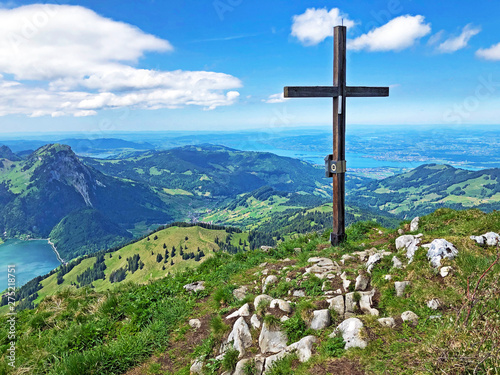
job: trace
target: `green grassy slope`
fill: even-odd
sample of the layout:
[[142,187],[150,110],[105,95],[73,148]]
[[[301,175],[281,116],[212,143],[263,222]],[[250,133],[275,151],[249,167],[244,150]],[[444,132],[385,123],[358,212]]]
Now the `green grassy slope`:
[[500,208],[500,168],[475,171],[469,171],[445,165],[430,164],[421,166],[409,172],[377,181],[373,181],[360,188],[349,191],[347,200],[355,205],[369,207],[397,215],[402,218],[408,215],[423,215],[432,212],[437,208],[444,207],[459,209],[476,207],[486,211]]
[[[405,254],[397,253],[394,243],[397,233],[366,222],[355,224],[347,229],[348,241],[333,249],[327,242],[328,232],[321,236],[312,234],[287,241],[268,253],[257,251],[242,252],[235,255],[219,252],[196,268],[175,273],[147,284],[125,283],[109,292],[86,288],[78,290],[67,288],[53,296],[47,296],[36,310],[24,310],[17,315],[17,365],[29,374],[62,374],[71,375],[102,374],[187,374],[194,358],[203,358],[205,374],[219,374],[236,364],[237,358],[226,355],[222,361],[216,359],[222,339],[227,336],[233,322],[224,317],[260,294],[261,280],[268,273],[278,277],[278,283],[266,290],[271,297],[291,300],[292,311],[288,323],[281,323],[273,315],[276,311],[266,309],[256,312],[270,323],[287,333],[290,342],[294,342],[307,335],[315,335],[317,342],[312,349],[312,359],[302,364],[293,356],[277,362],[269,374],[316,374],[339,373],[362,374],[406,374],[469,373],[494,374],[500,367],[500,356],[496,348],[500,339],[499,280],[500,264],[495,264],[490,272],[485,274],[473,299],[466,299],[467,282],[475,286],[480,276],[495,261],[497,249],[480,247],[468,235],[500,230],[500,212],[486,214],[478,210],[460,211],[442,209],[421,219],[420,228],[425,243],[437,238],[445,238],[457,247],[459,254],[456,259],[442,262],[454,271],[444,279],[431,268],[422,249],[418,250],[413,262],[400,269],[392,268],[391,255],[383,258],[371,272],[371,286],[377,289],[373,304],[382,317],[392,316],[396,318],[396,326],[391,328],[380,326],[376,317],[357,312],[356,317],[364,323],[362,335],[368,342],[368,347],[345,350],[342,338],[329,336],[343,319],[332,313],[332,326],[316,331],[305,328],[313,309],[324,308],[327,296],[322,290],[323,280],[310,276],[306,278],[302,275],[310,257],[317,256],[327,257],[339,263],[343,255],[374,247],[393,252],[403,261]],[[0,326],[1,370],[7,374],[17,373],[7,366],[8,324],[4,321]],[[365,268],[357,256],[341,265],[350,280]],[[204,281],[207,289],[194,295],[186,292],[182,286],[193,281]],[[395,297],[394,281],[411,280],[403,298]],[[258,351],[258,330],[252,329],[252,341],[245,358],[252,358]],[[418,324],[403,323],[398,316],[409,309],[419,316]],[[247,299],[236,301],[231,292],[242,285],[248,286]],[[439,298],[441,305],[438,311],[430,310],[425,303],[432,298]],[[289,297],[288,292],[297,288],[305,290],[306,298]],[[190,318],[199,318],[203,326],[196,331],[187,324]],[[384,279],[386,274],[392,274],[392,281]],[[440,319],[430,319],[434,315],[441,315]],[[400,228],[407,230],[407,223]]]
[[[240,239],[244,244],[248,239],[248,233],[229,233],[225,230],[206,229],[198,226],[186,227],[178,227],[174,226],[154,233],[143,239],[113,251],[105,253],[104,260],[106,267],[104,271],[104,277],[91,282],[96,291],[103,291],[111,289],[130,281],[135,284],[143,284],[179,271],[189,268],[194,268],[220,250],[221,244],[225,244],[227,237],[230,236],[229,243],[234,246],[243,248],[239,245]],[[69,287],[74,289],[81,284],[77,279],[86,269],[95,267],[97,256],[89,256],[82,260],[73,262],[76,266],[63,275],[63,282],[58,284],[57,280],[60,269],[39,282],[41,287],[37,292],[39,296],[34,300],[34,304],[38,304],[44,297],[52,295]],[[127,270],[125,280],[112,283],[110,279],[111,274],[121,268],[127,269],[127,258],[131,258],[135,255],[140,255],[140,260],[144,265],[142,269],[138,269],[133,272]],[[183,259],[181,255],[181,246],[184,253],[192,253],[197,254],[199,249],[206,255],[198,262],[194,259]],[[158,253],[164,258],[160,262],[156,262]],[[176,250],[174,257],[171,256],[173,246]],[[170,254],[165,262],[165,255],[167,250]],[[0,311],[5,313],[5,305]]]

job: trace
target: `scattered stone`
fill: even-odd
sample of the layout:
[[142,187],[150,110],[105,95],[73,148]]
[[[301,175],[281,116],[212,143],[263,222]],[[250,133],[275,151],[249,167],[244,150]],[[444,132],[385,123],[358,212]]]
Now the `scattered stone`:
[[396,326],[396,324],[394,318],[390,317],[386,317],[388,318],[379,318],[378,321],[382,326],[388,327],[392,328]]
[[335,330],[329,337],[335,337],[339,333],[341,334],[346,344],[344,348],[347,349],[354,347],[364,348],[367,346],[367,342],[361,337],[361,331],[363,327],[362,321],[357,318],[350,318],[343,321]]
[[285,315],[281,317],[280,320],[281,322],[285,322],[285,321],[289,320],[289,317]]
[[347,279],[347,276],[345,272],[343,272],[340,276],[340,277],[343,281],[343,288],[347,291],[351,283],[351,281]]
[[269,264],[266,262],[264,262],[258,265],[260,266],[258,267],[263,268],[265,267]]
[[338,289],[333,293],[338,294],[343,294],[342,290],[340,288]]
[[378,234],[381,235],[384,233],[380,230],[378,230]]
[[245,286],[241,286],[241,287],[234,290],[233,291],[233,296],[239,301],[243,300],[245,298],[248,288]]
[[264,301],[268,303],[270,303],[273,299],[273,298],[267,295],[263,294],[258,296],[254,299],[254,308],[257,309],[259,305],[260,304]]
[[404,233],[404,230],[400,228],[398,230],[398,234],[401,235],[405,234]]
[[200,359],[196,359],[190,368],[190,373],[193,374],[203,374],[203,361]]
[[233,326],[233,329],[227,339],[223,347],[222,354],[228,349],[232,342],[233,348],[239,351],[239,358],[243,357],[245,353],[245,349],[252,345],[252,339],[250,331],[248,326],[243,317],[240,317]]
[[293,292],[293,296],[296,297],[305,297],[305,292],[302,290],[294,290]]
[[262,291],[264,293],[269,285],[271,284],[275,284],[278,282],[278,278],[274,275],[268,275],[263,282]]
[[393,268],[400,269],[403,267],[403,263],[395,256],[394,255],[392,259],[393,267]]
[[292,309],[290,305],[287,301],[280,299],[273,299],[270,304],[270,308],[275,308],[277,307],[284,312],[289,313],[293,312],[292,311]]
[[397,250],[406,249],[406,255],[409,260],[410,264],[412,261],[415,253],[420,243],[420,235],[415,236],[411,235],[403,235],[395,239],[396,248]]
[[257,329],[259,329],[261,325],[261,323],[259,319],[256,314],[253,314],[250,320],[250,322],[252,326],[252,328]]
[[370,282],[370,277],[364,274],[360,274],[356,279],[355,288],[356,291],[365,291],[368,286]]
[[343,256],[342,254],[341,261],[339,261],[343,264],[345,264],[346,259],[347,260],[354,259],[354,257],[352,257],[352,256],[348,254],[344,254]]
[[261,250],[264,252],[268,252],[274,248],[270,246],[261,246]]
[[269,271],[267,268],[261,271],[261,273],[265,276],[267,276],[269,272]]
[[414,313],[411,311],[407,311],[401,314],[401,319],[404,321],[409,321],[416,325],[418,322],[419,316]]
[[474,240],[480,245],[495,246],[500,243],[500,235],[497,233],[493,232],[489,232],[479,236],[470,236],[470,239]]
[[419,228],[419,223],[420,217],[417,216],[411,221],[410,226],[410,232],[413,232],[418,230]]
[[445,266],[445,267],[440,268],[440,274],[442,278],[443,276],[443,278],[449,275],[449,274],[453,269],[453,268],[449,266]]
[[433,310],[437,310],[441,304],[439,300],[435,298],[427,302],[427,306],[431,309]]
[[404,281],[400,282],[395,282],[394,285],[395,283],[396,296],[399,297],[404,297],[405,295],[405,290],[408,285],[410,285],[410,281]]
[[361,298],[359,302],[359,304],[361,311],[365,314],[369,315],[378,316],[380,312],[376,309],[371,307],[373,303],[372,299],[375,294],[376,290],[374,288],[372,291],[368,292],[361,292]]
[[331,320],[330,313],[328,309],[322,309],[324,310],[319,310],[313,311],[313,319],[312,319],[310,324],[310,328],[314,330],[318,330],[323,329],[327,327],[331,324]]
[[384,275],[384,279],[389,281],[392,280],[392,275]]
[[313,344],[317,342],[317,338],[311,335],[303,338],[297,342],[290,345],[286,350],[288,352],[296,352],[299,362],[306,362],[311,358],[312,354],[312,348]]
[[295,253],[301,253],[302,251],[302,249],[300,248],[295,248],[293,249]]
[[201,321],[198,319],[191,319],[189,320],[189,324],[192,328],[196,329],[199,329],[201,326]]
[[429,316],[429,319],[433,320],[436,319],[441,319],[442,317],[442,315],[431,315],[433,316]]
[[422,245],[423,247],[428,248],[427,256],[431,263],[432,267],[439,267],[441,263],[441,258],[447,258],[451,260],[455,258],[458,254],[458,250],[451,243],[444,239],[435,239],[429,244]]
[[286,350],[283,350],[278,353],[265,358],[263,375],[267,374],[271,368],[274,363],[275,362],[285,357],[289,354]]
[[292,260],[290,258],[286,258],[282,261],[285,262],[289,262]]
[[269,353],[277,353],[281,351],[287,347],[287,339],[286,334],[279,330],[280,329],[274,330],[271,328],[264,321],[262,328],[259,338],[259,346],[262,354]]
[[227,315],[226,319],[230,319],[238,317],[245,317],[250,315],[250,307],[248,303],[246,303],[239,309],[228,316]]
[[193,292],[201,291],[205,290],[204,283],[204,281],[197,281],[199,282],[194,282],[183,286],[184,289],[188,291]]
[[233,371],[232,375],[244,375],[246,374],[244,370],[245,366],[249,361],[250,363],[250,359],[246,358],[248,359],[242,359],[237,363],[234,372]]
[[327,301],[330,305],[329,304],[329,308],[334,310],[335,311],[342,317],[344,314],[345,306],[344,301],[344,297],[342,295],[335,297],[327,300]]
[[354,292],[352,292],[346,294],[344,304],[345,302],[345,311],[344,313],[346,317],[351,317],[355,315],[356,310],[357,306],[357,302],[354,301]]
[[382,255],[379,253],[378,253],[371,255],[368,259],[368,260],[366,264],[367,272],[370,273],[373,268],[375,264],[380,262],[382,258]]

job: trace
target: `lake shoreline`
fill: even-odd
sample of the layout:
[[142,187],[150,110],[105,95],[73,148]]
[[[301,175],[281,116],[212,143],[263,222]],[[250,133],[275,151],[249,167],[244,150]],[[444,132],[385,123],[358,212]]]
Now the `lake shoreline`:
[[52,242],[51,242],[50,238],[30,238],[25,240],[18,238],[7,238],[4,240],[12,240],[31,241],[47,241],[48,243],[51,247],[56,256],[56,257],[61,264],[64,265],[68,263],[64,261],[64,260],[60,255],[54,243]]

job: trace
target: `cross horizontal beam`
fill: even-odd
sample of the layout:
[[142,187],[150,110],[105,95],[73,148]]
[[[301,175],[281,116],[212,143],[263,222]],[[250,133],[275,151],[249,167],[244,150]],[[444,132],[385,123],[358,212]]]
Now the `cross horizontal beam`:
[[[297,87],[284,87],[284,98],[290,98],[323,97],[339,97],[339,88],[335,86],[301,86]],[[375,87],[353,86],[346,86],[346,97],[385,97],[389,96],[389,87]]]

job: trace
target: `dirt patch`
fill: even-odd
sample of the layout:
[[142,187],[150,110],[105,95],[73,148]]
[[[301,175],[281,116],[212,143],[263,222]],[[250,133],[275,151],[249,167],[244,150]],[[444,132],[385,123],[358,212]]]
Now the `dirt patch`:
[[269,308],[265,311],[278,318],[280,318],[283,316],[288,315],[288,314],[280,309],[278,308],[280,307],[276,307],[274,308]]
[[329,248],[333,245],[329,244],[318,244],[317,249],[319,251]]
[[328,375],[332,374],[339,375],[366,375],[366,372],[362,368],[361,364],[355,360],[351,360],[344,358],[336,360],[314,365],[310,370],[310,374],[321,375]]
[[[197,329],[189,327],[185,334],[172,334],[169,340],[169,343],[164,353],[152,357],[146,362],[141,365],[126,372],[125,375],[145,375],[151,363],[161,363],[161,370],[164,372],[168,371],[172,373],[175,373],[183,367],[190,363],[190,356],[193,350],[206,338],[210,335],[210,322],[213,316],[212,314],[207,314],[201,317],[197,317],[201,323],[201,327]],[[199,301],[200,305],[207,301],[208,297]]]
[[315,302],[315,304],[318,310],[327,309],[329,308],[329,303],[325,300],[321,300],[323,301],[319,301]]

